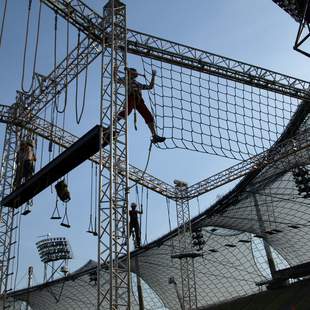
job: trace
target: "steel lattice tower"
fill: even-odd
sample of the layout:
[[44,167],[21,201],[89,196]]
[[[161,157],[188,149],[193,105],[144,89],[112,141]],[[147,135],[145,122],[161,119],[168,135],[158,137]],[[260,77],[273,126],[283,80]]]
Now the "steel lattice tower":
[[[101,128],[101,146],[104,138],[108,139],[104,132],[105,128],[108,128],[110,141],[108,158],[106,158],[102,148],[100,148],[99,161],[99,195],[98,260],[98,267],[97,271],[98,281],[97,286],[98,294],[97,309],[106,309],[104,303],[108,300],[110,309],[130,309],[130,268],[128,230],[128,174],[127,151],[127,118],[119,119],[118,115],[125,107],[127,111],[127,95],[126,90],[127,80],[121,76],[121,72],[125,74],[127,62],[127,49],[126,6],[118,0],[110,0],[104,8],[103,13],[103,40],[101,88],[100,121]],[[106,266],[109,271],[109,285],[102,285],[100,273]],[[127,266],[121,265],[118,259],[123,256],[127,256]],[[109,162],[108,170],[102,163]],[[125,83],[118,83],[122,78]],[[123,174],[118,174],[121,169]]]
[[180,264],[180,268],[182,284],[183,308],[186,309],[197,309],[197,299],[195,281],[194,259],[187,256],[192,250],[191,234],[192,235],[190,216],[190,212],[188,196],[188,185],[181,181],[174,181],[176,185],[175,187],[176,195],[176,209],[178,232],[178,240],[177,251],[179,256]]

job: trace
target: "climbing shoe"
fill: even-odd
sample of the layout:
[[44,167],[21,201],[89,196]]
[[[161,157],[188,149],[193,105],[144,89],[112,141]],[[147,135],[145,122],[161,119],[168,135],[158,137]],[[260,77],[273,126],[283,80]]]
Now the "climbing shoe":
[[163,143],[166,139],[167,138],[156,135],[153,135],[152,139],[152,143],[154,144],[159,143]]

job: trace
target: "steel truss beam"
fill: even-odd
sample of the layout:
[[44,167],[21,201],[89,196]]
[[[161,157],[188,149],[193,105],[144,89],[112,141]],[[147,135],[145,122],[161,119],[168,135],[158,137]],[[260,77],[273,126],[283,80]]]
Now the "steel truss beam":
[[[268,90],[292,97],[302,99],[309,98],[308,90],[310,85],[308,82],[285,75],[266,69],[197,49],[185,45],[133,30],[127,29],[127,49],[129,53],[154,59],[168,63],[174,64],[198,71],[214,75],[245,84]],[[60,15],[67,19],[76,27],[99,44],[101,44],[103,34],[101,26],[103,21],[102,17],[86,5],[80,0],[73,0],[69,3],[65,0],[43,0],[44,3]],[[106,43],[109,44],[109,39],[106,35]]]

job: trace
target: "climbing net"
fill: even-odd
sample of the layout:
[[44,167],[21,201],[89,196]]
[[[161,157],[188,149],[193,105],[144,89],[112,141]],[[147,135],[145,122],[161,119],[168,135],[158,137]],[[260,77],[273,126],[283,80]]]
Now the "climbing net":
[[269,148],[278,138],[289,121],[298,103],[296,99],[279,94],[212,75],[142,57],[142,63],[145,77],[148,83],[152,70],[157,70],[157,75],[154,89],[149,92],[149,101],[155,115],[158,129],[160,133],[168,138],[165,144],[161,144],[159,147],[168,149],[179,148],[217,155],[240,160],[259,153]]

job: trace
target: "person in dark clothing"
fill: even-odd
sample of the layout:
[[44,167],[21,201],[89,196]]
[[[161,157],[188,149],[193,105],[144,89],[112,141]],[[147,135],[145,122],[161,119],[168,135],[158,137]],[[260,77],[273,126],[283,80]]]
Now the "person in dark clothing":
[[131,209],[129,212],[130,221],[129,222],[129,229],[130,237],[134,232],[135,240],[135,245],[138,249],[141,245],[141,234],[140,227],[138,219],[138,214],[142,214],[144,212],[137,210],[136,211],[137,205],[136,203],[131,203]]
[[[128,76],[128,114],[129,116],[133,109],[136,109],[141,115],[150,129],[152,136],[152,143],[162,143],[167,139],[158,135],[156,130],[154,117],[146,105],[142,96],[142,90],[149,90],[154,88],[156,72],[154,69],[152,72],[152,77],[151,81],[149,85],[142,84],[136,80],[139,74],[135,68],[127,68]],[[125,118],[125,113],[126,113],[125,109],[118,114],[119,119]],[[118,83],[125,84],[125,78],[116,79]]]
[[24,181],[25,181],[29,179],[33,174],[35,170],[35,165],[36,157],[34,153],[34,143],[31,139],[26,141],[22,141],[20,145],[20,147],[17,153],[16,160],[17,166],[16,170],[16,174],[14,182],[14,186],[16,187],[20,185],[24,179]]

